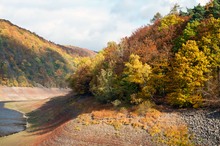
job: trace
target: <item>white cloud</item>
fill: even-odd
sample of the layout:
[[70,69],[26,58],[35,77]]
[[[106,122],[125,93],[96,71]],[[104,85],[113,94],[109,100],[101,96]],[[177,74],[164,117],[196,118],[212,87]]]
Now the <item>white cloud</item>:
[[204,4],[209,0],[197,0],[193,1],[185,0],[153,0],[155,1],[147,0],[91,0],[40,0],[1,0],[0,7],[0,18],[8,19],[9,21],[36,33],[45,38],[56,43],[67,45],[74,45],[95,50],[99,50],[106,46],[108,41],[120,41],[121,38],[128,36],[134,31],[141,26],[146,25],[156,12],[160,12],[164,15],[168,13],[171,7],[177,2],[183,7],[191,7],[199,3]]
[[210,1],[211,0],[196,0],[196,3],[201,3],[199,4],[204,5]]

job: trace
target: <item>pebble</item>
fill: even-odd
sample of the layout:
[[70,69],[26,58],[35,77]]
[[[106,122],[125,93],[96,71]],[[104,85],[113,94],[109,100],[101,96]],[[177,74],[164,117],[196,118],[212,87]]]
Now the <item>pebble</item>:
[[188,125],[189,131],[194,134],[195,138],[194,141],[196,145],[216,146],[220,146],[220,110],[208,109],[210,110],[194,110],[181,112],[179,113],[182,118]]

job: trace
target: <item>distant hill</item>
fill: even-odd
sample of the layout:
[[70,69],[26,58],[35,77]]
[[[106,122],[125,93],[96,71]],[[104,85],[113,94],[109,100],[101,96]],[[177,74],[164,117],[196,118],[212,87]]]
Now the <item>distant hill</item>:
[[65,79],[74,71],[73,62],[73,57],[82,55],[83,56],[90,56],[89,51],[84,52],[84,48],[81,52],[79,47],[74,47],[78,49],[73,49],[73,51],[67,47],[63,47],[50,42],[39,36],[34,33],[27,30],[19,27],[6,20],[0,19],[0,84],[8,86],[34,86],[57,87],[67,87]]
[[67,53],[77,57],[78,56],[85,57],[89,56],[93,56],[97,53],[95,52],[85,48],[75,47],[77,46],[71,46],[69,45],[65,46],[59,45],[60,47],[64,49]]

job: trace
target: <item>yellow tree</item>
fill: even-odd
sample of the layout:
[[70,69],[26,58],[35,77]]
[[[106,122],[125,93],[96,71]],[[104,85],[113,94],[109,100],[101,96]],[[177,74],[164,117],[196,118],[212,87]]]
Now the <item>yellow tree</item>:
[[205,81],[207,81],[207,77],[204,75],[209,71],[208,68],[209,62],[207,58],[203,52],[199,50],[199,49],[196,42],[197,41],[189,40],[182,47],[175,56],[174,60],[172,64],[171,72],[169,73],[170,85],[168,88],[170,92],[168,95],[168,101],[173,105],[177,105],[181,107],[184,106],[193,106],[195,107],[199,105],[202,99],[200,90],[203,86]]
[[150,73],[151,73],[151,67],[147,64],[143,64],[140,60],[139,62],[140,57],[137,55],[131,54],[130,56],[130,60],[125,65],[126,67],[124,71],[124,74],[127,75],[125,79],[130,82],[136,83],[137,84],[142,85],[146,84],[147,80],[148,81]]
[[207,57],[207,58],[210,62],[210,67],[212,71],[209,74],[209,76],[212,76],[206,85],[207,90],[206,91],[208,96],[213,97],[219,97],[220,95],[220,19],[211,18],[204,22],[203,22],[199,30],[199,34],[197,35],[201,36],[201,38],[199,42],[200,47],[203,51]]
[[202,37],[200,43],[200,44],[203,49],[203,50],[208,58],[209,61],[210,59],[211,64],[213,67],[220,66],[220,31],[220,19],[211,18],[207,20],[207,22],[202,23],[204,27],[201,27],[200,30],[200,34]]
[[74,61],[75,67],[76,68],[74,73],[70,78],[69,80],[70,86],[76,93],[81,94],[86,94],[90,93],[90,81],[91,83],[93,76],[94,78],[94,71],[104,59],[104,57],[102,53],[98,53],[94,58],[84,57],[80,58],[76,58]]
[[132,94],[131,97],[131,102],[138,103],[142,102],[142,99],[147,96],[151,96],[151,91],[149,86],[148,85],[148,81],[150,78],[151,71],[151,67],[147,64],[145,63],[144,65],[139,59],[141,58],[137,55],[131,54],[130,57],[129,62],[125,63],[125,68],[123,73],[125,77],[124,76],[124,80],[130,83],[137,85],[140,91],[140,92],[136,94]]
[[161,21],[161,26],[160,24],[159,30],[166,29],[173,25],[179,24],[185,21],[180,17],[174,14],[172,14],[165,16]]
[[92,68],[91,69],[92,62],[90,58],[76,58],[75,63],[75,65],[76,69],[74,73],[70,78],[69,83],[70,83],[70,87],[78,94],[84,94],[89,93],[89,84],[92,78],[92,76],[91,72]]

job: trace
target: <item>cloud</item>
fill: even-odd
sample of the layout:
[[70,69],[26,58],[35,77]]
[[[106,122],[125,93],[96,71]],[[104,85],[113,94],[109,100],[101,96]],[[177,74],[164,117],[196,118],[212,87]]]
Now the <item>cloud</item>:
[[210,1],[211,0],[196,0],[196,3],[201,3],[199,4],[204,5]]
[[67,45],[73,45],[94,50],[100,50],[105,47],[108,41],[114,41],[119,42],[121,38],[128,36],[139,27],[148,24],[150,20],[156,12],[160,12],[164,15],[168,13],[173,5],[177,2],[183,7],[191,7],[201,2],[202,4],[206,3],[206,0],[198,0],[194,1],[184,0],[158,0],[156,1],[146,0],[77,0],[28,0],[1,0],[0,7],[0,17],[8,20],[15,24],[30,30],[47,39],[56,43]]

